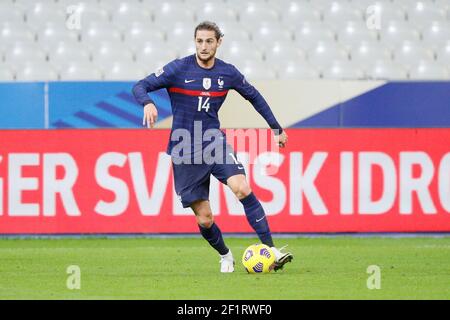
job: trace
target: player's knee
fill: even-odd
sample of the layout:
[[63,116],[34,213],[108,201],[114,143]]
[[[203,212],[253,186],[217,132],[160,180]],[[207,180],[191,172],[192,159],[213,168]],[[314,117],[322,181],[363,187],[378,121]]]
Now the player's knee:
[[252,191],[250,187],[246,182],[242,182],[235,188],[234,192],[238,199],[242,199],[248,196]]
[[205,228],[209,228],[213,225],[214,221],[213,216],[211,212],[210,212],[197,216],[197,221],[199,225]]

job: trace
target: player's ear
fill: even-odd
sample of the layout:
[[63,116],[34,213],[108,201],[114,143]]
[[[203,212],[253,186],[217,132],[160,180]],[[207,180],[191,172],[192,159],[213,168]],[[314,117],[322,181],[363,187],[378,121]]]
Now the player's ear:
[[218,44],[217,47],[220,47],[222,43],[222,39],[224,38],[220,37],[218,40]]

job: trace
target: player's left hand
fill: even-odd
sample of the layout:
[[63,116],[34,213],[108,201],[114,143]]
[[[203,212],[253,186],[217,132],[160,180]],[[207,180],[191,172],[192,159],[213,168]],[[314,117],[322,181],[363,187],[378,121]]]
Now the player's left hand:
[[284,148],[285,147],[287,143],[288,137],[284,129],[283,132],[281,134],[277,135],[275,135],[275,142],[282,148]]

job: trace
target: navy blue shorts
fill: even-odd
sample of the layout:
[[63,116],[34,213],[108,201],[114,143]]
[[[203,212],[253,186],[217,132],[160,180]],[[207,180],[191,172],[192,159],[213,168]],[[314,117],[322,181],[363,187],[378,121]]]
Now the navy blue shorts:
[[208,200],[209,198],[210,176],[212,175],[225,185],[229,177],[240,174],[245,174],[245,170],[243,165],[237,161],[237,157],[233,150],[230,147],[223,155],[224,160],[220,163],[206,164],[207,163],[197,164],[176,164],[172,162],[174,177],[175,189],[177,194],[181,201],[184,208],[190,207],[192,203],[198,200]]

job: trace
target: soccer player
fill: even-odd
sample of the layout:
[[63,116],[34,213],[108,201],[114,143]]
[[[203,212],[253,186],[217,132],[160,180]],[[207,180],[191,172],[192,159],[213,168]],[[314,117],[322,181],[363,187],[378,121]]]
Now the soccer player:
[[[234,66],[215,57],[216,52],[221,44],[223,35],[215,23],[206,21],[201,23],[195,28],[194,35],[196,54],[174,60],[134,85],[133,92],[136,99],[144,108],[143,124],[152,129],[157,119],[158,111],[147,93],[163,88],[167,89],[170,97],[173,115],[173,123],[167,153],[171,155],[174,174],[175,190],[185,208],[192,207],[201,234],[220,255],[221,272],[233,272],[235,263],[231,250],[225,245],[221,231],[214,221],[209,201],[209,184],[211,174],[229,187],[243,205],[247,219],[257,234],[261,242],[271,247],[275,255],[274,271],[283,268],[284,264],[291,261],[293,256],[290,252],[284,253],[275,247],[263,207],[250,188],[246,178],[244,168],[238,161],[235,153],[226,142],[224,134],[220,129],[218,112],[226,97],[228,90],[233,89],[250,102],[273,130],[275,135],[275,140],[281,148],[287,143],[287,136],[273,114],[264,98],[245,78]],[[195,139],[195,130],[201,130],[202,134],[214,130],[219,133],[212,139]],[[205,150],[212,147],[223,146],[224,153],[216,152],[213,164],[210,160],[211,156],[205,156]]]

